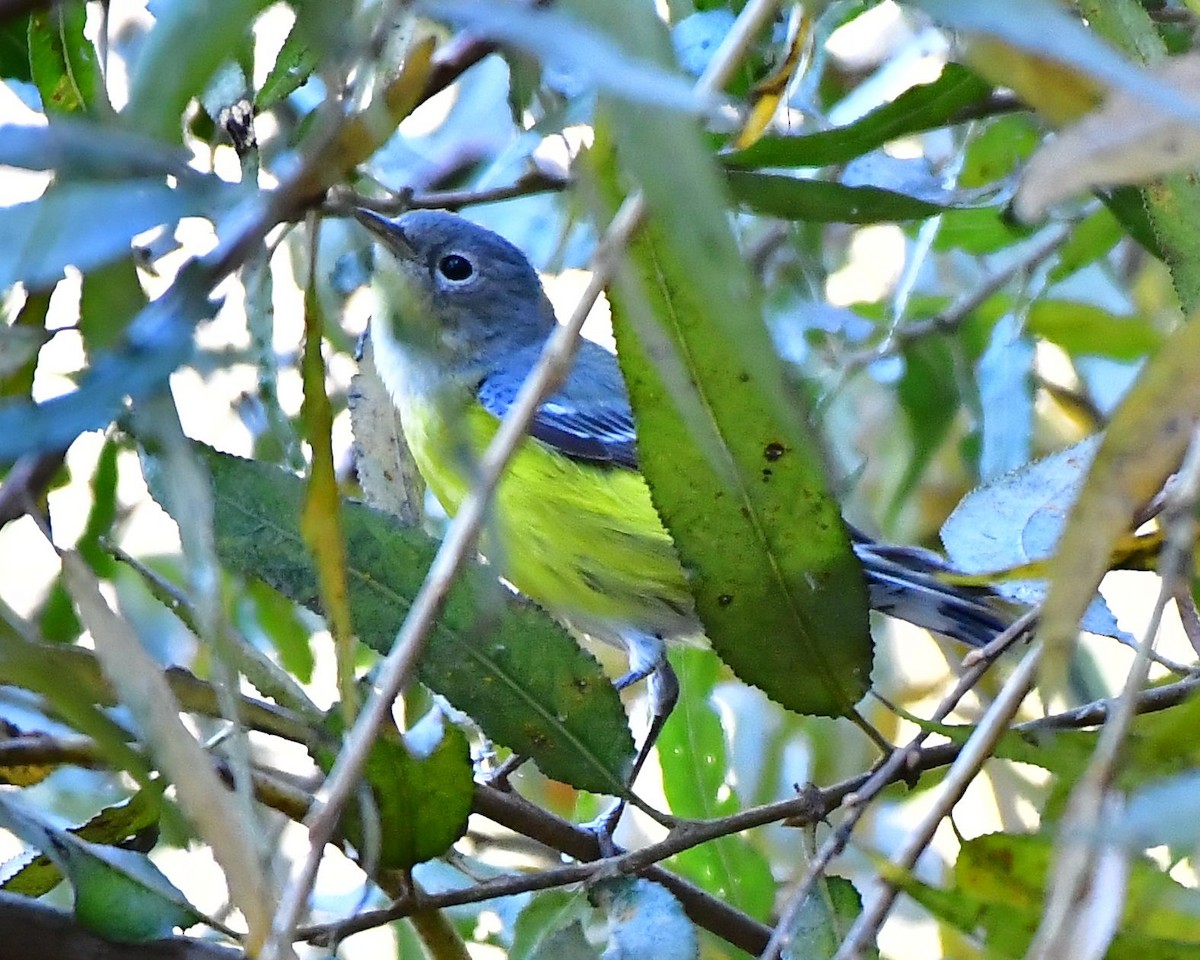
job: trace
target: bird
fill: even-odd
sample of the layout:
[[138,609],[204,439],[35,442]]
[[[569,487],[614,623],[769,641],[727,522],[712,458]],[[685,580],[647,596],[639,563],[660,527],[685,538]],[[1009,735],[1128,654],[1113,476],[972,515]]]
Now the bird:
[[[678,682],[665,654],[669,641],[698,642],[704,637],[683,570],[639,468],[635,418],[616,355],[591,340],[581,339],[569,374],[541,403],[496,490],[492,515],[481,536],[481,552],[507,581],[578,632],[626,650],[630,669],[615,683],[619,690],[647,679],[651,720],[629,775],[631,786],[679,696]],[[478,461],[556,327],[557,318],[536,270],[518,248],[503,237],[454,213],[416,209],[392,219],[363,207],[354,213],[377,245],[370,330],[376,369],[398,411],[416,466],[443,507],[453,516],[470,490]],[[939,578],[949,567],[932,551],[878,544],[851,527],[853,547],[865,571],[872,608],[975,647],[983,646],[1008,626],[986,588],[951,586]]]

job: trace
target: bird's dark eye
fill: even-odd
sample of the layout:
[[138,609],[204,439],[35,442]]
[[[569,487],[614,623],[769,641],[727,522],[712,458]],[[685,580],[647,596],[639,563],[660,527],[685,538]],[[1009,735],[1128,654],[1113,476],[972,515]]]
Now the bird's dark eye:
[[474,268],[471,262],[463,256],[456,254],[452,254],[442,257],[438,262],[437,267],[442,276],[451,281],[460,282],[467,280],[474,274]]

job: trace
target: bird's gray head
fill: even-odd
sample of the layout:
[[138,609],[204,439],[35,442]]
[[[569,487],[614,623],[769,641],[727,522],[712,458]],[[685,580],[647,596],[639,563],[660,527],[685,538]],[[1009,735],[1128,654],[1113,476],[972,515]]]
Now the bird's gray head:
[[488,368],[516,349],[543,342],[555,324],[554,312],[543,291],[539,277],[522,253],[504,238],[459,216],[439,211],[413,211],[392,221],[369,210],[358,210],[355,217],[374,235],[384,255],[376,263],[376,286],[388,316],[374,315],[372,325],[386,323],[390,329],[379,332],[415,349],[432,348],[439,351],[444,359]]

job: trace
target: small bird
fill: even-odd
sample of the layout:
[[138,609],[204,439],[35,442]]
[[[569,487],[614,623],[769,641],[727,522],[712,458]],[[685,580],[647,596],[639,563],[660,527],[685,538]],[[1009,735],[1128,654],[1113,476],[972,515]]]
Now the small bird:
[[[639,469],[634,417],[616,356],[592,341],[582,340],[569,376],[540,406],[496,491],[492,517],[481,539],[482,552],[510,583],[578,631],[627,650],[630,671],[616,682],[619,689],[648,677],[652,721],[633,768],[631,784],[676,701],[679,686],[665,655],[665,642],[703,638],[684,573]],[[397,408],[417,467],[442,505],[453,515],[468,493],[478,461],[558,322],[536,271],[516,247],[500,236],[449,212],[414,211],[392,220],[363,208],[355,214],[381,247],[374,279],[376,302],[370,329],[376,367]],[[988,591],[949,587],[936,577],[945,567],[935,554],[910,548],[883,547],[856,533],[854,547],[865,568],[873,608],[974,646],[983,646],[1007,625],[988,602]]]

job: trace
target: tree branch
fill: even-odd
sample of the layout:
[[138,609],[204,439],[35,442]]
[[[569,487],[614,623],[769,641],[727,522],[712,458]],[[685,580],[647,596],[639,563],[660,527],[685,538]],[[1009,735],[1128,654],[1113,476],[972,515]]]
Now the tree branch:
[[52,958],[56,960],[242,960],[245,956],[241,950],[187,937],[172,937],[136,944],[122,944],[108,941],[78,924],[70,914],[38,901],[0,891],[0,960],[28,960],[32,958]]

